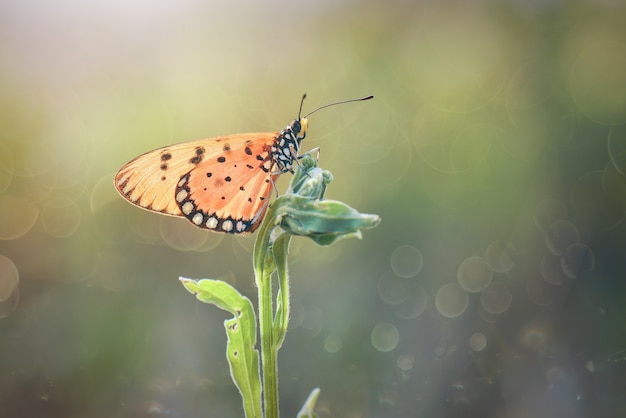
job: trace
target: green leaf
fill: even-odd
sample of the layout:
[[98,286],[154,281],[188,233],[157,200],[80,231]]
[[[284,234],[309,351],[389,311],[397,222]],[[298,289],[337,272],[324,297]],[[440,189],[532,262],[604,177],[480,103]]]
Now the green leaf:
[[331,200],[315,200],[305,197],[292,195],[280,197],[275,203],[276,211],[279,224],[287,232],[292,235],[307,236],[320,245],[325,246],[329,245],[340,239],[348,237],[361,237],[360,229],[375,227],[380,221],[380,216],[360,213],[354,209],[342,202]]
[[312,390],[312,391],[305,402],[301,409],[298,413],[296,418],[317,418],[317,416],[314,412],[314,407],[320,392],[320,388],[316,388]]
[[261,385],[259,373],[259,352],[255,349],[256,343],[256,320],[253,306],[249,299],[242,295],[228,283],[219,280],[203,279],[198,281],[181,277],[180,280],[187,290],[196,295],[197,299],[205,303],[213,304],[233,314],[233,318],[225,320],[224,324],[227,335],[227,357],[230,368],[231,376],[241,394],[246,417],[262,417],[261,404]]
[[276,311],[273,323],[274,343],[277,351],[282,345],[287,331],[290,311],[289,298],[290,289],[287,262],[288,248],[291,237],[287,234],[281,234],[274,242],[272,247],[279,283],[279,289],[276,298]]

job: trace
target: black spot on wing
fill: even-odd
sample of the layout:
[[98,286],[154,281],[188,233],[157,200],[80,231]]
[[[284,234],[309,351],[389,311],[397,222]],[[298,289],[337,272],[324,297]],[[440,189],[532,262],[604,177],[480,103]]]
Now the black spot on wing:
[[202,161],[203,157],[205,151],[203,147],[196,147],[195,151],[196,155],[189,160],[191,164],[198,164]]

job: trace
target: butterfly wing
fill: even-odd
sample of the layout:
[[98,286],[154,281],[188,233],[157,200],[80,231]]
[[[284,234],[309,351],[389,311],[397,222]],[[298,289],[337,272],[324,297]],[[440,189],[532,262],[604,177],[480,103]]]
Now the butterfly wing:
[[271,152],[277,133],[247,133],[194,141],[160,148],[139,156],[120,169],[115,178],[115,184],[118,191],[129,202],[145,209],[174,216],[184,216],[197,226],[219,232],[242,233],[254,231],[265,213],[277,174],[273,168]]

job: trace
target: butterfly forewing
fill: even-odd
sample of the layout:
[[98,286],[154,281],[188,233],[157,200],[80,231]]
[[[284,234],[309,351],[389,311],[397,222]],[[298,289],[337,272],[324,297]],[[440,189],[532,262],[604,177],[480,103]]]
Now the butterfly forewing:
[[220,232],[251,232],[256,228],[267,207],[276,174],[273,170],[270,151],[277,133],[247,133],[189,142],[161,148],[139,156],[120,169],[115,178],[116,189],[130,202],[145,209],[175,216],[184,216],[197,226]]

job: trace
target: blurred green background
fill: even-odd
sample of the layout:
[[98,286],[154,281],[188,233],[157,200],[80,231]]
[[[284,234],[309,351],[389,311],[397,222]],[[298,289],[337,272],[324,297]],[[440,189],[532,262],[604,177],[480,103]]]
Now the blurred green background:
[[[318,410],[321,417],[626,417],[626,119],[626,6],[623,1],[346,1],[270,2],[10,0],[0,2],[0,410],[3,417],[241,417],[241,402],[231,382],[225,356],[224,312],[198,303],[178,282],[178,276],[223,278],[255,300],[251,262],[252,237],[224,236],[194,229],[188,222],[148,213],[126,203],[113,189],[113,174],[130,159],[153,148],[187,140],[239,132],[279,130],[296,117],[301,93],[308,93],[304,111],[337,100],[375,94],[376,100],[335,107],[313,115],[303,149],[321,147],[320,165],[335,175],[327,195],[382,218],[382,223],[363,237],[322,249],[303,239],[293,239],[291,261],[293,311],[289,334],[279,356],[282,416],[293,417],[312,388],[322,387]],[[290,176],[285,174],[277,186],[283,191]]]

